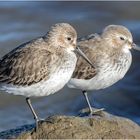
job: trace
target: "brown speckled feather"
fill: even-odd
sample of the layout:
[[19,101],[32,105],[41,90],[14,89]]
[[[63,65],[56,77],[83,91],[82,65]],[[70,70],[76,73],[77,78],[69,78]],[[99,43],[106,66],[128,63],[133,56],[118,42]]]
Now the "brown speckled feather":
[[[100,35],[96,34],[92,34],[86,37],[82,38],[78,41],[78,45],[79,47],[92,63],[95,67],[95,68],[92,67],[79,57],[77,63],[76,68],[73,74],[72,78],[80,79],[84,79],[87,80],[92,78],[96,76],[96,75],[105,65],[106,64],[114,65],[117,64],[119,65],[120,63],[120,56],[123,55],[124,57],[124,54],[122,50],[122,48],[125,42],[121,41],[117,36],[112,28],[114,28],[114,26],[108,26],[105,32],[104,32]],[[125,34],[130,38],[130,42],[132,37],[132,36],[130,32],[125,28],[124,27],[122,32],[120,29],[121,28],[122,30],[122,27],[118,27],[117,31],[115,30],[118,33]],[[131,43],[130,44],[131,46]]]
[[[74,78],[81,79],[87,79],[85,80],[92,78],[96,75],[97,71],[96,68],[94,68],[90,65],[84,60],[81,58],[83,57],[77,56],[78,58],[76,67],[72,77]],[[81,38],[78,41],[78,45],[79,47],[89,59],[92,63],[94,65],[95,65],[94,62],[95,58],[96,59],[94,55],[93,54],[93,50],[95,46],[90,46],[90,44],[94,44],[96,45],[100,40],[99,36],[96,34],[91,34],[91,35]]]
[[[11,83],[15,85],[30,85],[38,82],[42,80],[47,80],[49,77],[51,72],[52,73],[53,73],[57,67],[58,66],[59,66],[61,62],[60,55],[53,52],[53,48],[49,49],[50,48],[46,46],[49,45],[45,42],[43,38],[39,38],[35,40],[34,40],[20,46],[14,50],[3,57],[0,61],[0,82]],[[55,64],[52,68],[51,66],[55,63]]]

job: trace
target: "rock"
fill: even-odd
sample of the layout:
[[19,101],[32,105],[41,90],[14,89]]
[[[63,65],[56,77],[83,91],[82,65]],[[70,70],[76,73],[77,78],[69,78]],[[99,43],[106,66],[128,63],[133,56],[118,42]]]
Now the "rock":
[[49,119],[50,122],[50,119],[52,123],[51,123],[47,121],[39,124],[39,128],[37,132],[33,129],[27,132],[23,132],[16,138],[21,139],[69,139],[117,139],[140,139],[140,127],[135,123],[128,119],[122,117],[118,117],[104,112],[104,117],[94,116],[90,118],[88,117],[84,117],[64,116],[54,116]]

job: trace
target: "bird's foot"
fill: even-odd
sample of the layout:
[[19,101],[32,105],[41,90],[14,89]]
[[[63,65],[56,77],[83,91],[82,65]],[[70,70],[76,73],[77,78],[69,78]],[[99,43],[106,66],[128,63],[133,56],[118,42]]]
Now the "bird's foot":
[[47,122],[47,120],[42,118],[37,118],[39,117],[35,118],[35,132],[37,132],[39,128],[39,127],[43,122]]
[[45,120],[41,119],[40,120],[37,116],[37,118],[35,118],[35,132],[37,132],[40,124]]
[[39,125],[40,125],[44,122],[53,123],[53,120],[52,119],[48,117],[49,118],[44,119],[40,118],[42,119],[37,118],[36,120],[35,118],[35,132],[37,132],[39,127]]
[[46,122],[53,124],[54,124],[54,120],[52,116],[50,116],[46,118],[45,121]]
[[98,109],[93,109],[93,107],[89,114],[89,116],[93,116],[97,115],[98,116],[103,117],[103,112],[105,109],[104,108]]
[[91,117],[96,116],[103,117],[104,116],[104,112],[102,111],[106,110],[104,108],[98,109],[93,108],[89,109],[90,108],[86,108],[81,110],[80,111],[79,116],[82,117],[86,116]]

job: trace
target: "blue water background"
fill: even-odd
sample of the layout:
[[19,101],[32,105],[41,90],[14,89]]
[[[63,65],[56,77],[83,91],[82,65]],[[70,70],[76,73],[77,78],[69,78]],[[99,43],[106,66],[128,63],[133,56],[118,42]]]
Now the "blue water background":
[[[104,27],[110,24],[118,24],[123,25],[130,29],[132,33],[134,38],[134,42],[140,45],[140,2],[99,2],[82,2],[77,2],[0,2],[0,57],[19,45],[30,40],[42,35],[46,34],[50,26],[55,23],[62,22],[67,22],[73,25],[76,29],[78,33],[78,37],[84,36],[93,33],[97,33],[102,31]],[[89,97],[92,105],[98,108],[103,107],[105,108],[107,112],[128,118],[129,118],[139,124],[140,124],[140,52],[132,51],[133,58],[133,62],[131,67],[129,71],[123,79],[111,87],[104,90],[96,91],[89,92]],[[77,112],[81,109],[87,107],[87,105],[80,91],[79,90],[69,89],[66,87],[54,95],[46,97],[38,98],[32,98],[33,105],[37,112],[39,116],[43,118],[52,115],[56,114],[73,115],[77,115]],[[27,106],[24,97],[18,96],[8,95],[3,92],[0,96],[0,131],[16,127],[25,124],[34,122],[33,118],[30,111]]]

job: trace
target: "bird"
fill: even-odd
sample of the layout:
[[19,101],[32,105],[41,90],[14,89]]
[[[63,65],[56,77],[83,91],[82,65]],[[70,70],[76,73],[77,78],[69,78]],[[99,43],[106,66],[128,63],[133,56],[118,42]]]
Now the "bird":
[[104,28],[104,29],[101,34],[96,34],[98,33],[92,34],[78,39],[77,45],[79,46],[79,47],[91,62],[93,65],[93,67],[87,63],[83,60],[82,60],[80,56],[77,57],[77,62],[76,67],[71,79],[67,84],[69,88],[73,88],[82,90],[82,92],[86,101],[88,105],[88,114],[92,116],[94,115],[101,114],[102,110],[104,110],[104,108],[98,109],[93,109],[89,100],[87,93],[87,91],[93,90],[93,91],[107,88],[114,84],[123,78],[129,69],[132,61],[132,57],[130,49],[135,48],[133,49],[140,50],[140,48],[133,42],[133,38],[131,32],[125,26],[119,25],[109,25]]
[[[37,131],[39,119],[31,103],[30,97],[49,96],[47,95],[53,94],[63,88],[65,84],[69,81],[75,68],[77,60],[76,55],[78,51],[80,56],[84,54],[76,47],[77,37],[77,33],[75,29],[71,25],[67,23],[58,23],[50,27],[49,31],[44,36],[36,38],[20,45],[5,55],[0,59],[0,90],[5,92],[4,93],[16,95],[21,95],[26,97],[26,101],[34,117]],[[84,55],[83,58],[86,59]]]

